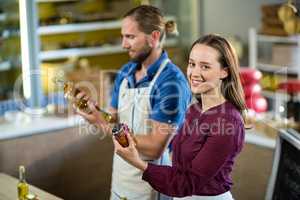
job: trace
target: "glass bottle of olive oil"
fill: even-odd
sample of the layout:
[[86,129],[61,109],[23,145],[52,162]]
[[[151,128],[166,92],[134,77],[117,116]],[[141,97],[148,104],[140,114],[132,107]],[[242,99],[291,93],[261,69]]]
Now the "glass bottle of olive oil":
[[21,200],[26,200],[26,196],[29,192],[29,187],[27,183],[26,184],[25,175],[25,168],[24,166],[20,166],[19,169],[19,181],[17,186],[18,190],[18,199]]
[[[86,113],[90,113],[91,111],[88,106],[88,101],[84,99],[77,99],[75,98],[78,93],[80,93],[80,90],[74,87],[74,83],[69,81],[69,82],[57,78],[53,81],[57,84],[59,84],[63,85],[64,95],[65,98],[71,102],[74,103],[75,106],[81,110]],[[98,111],[100,112],[103,117],[107,122],[111,122],[112,120],[112,115],[108,113],[102,109],[97,106],[95,106]]]
[[[75,88],[74,87],[72,82],[65,82],[64,85],[64,90],[65,98],[66,98],[71,101],[81,110],[87,113],[90,113],[91,111],[88,106],[88,101],[84,99],[76,99],[75,97],[80,91],[79,89]],[[107,122],[111,122],[112,118],[112,115],[106,112],[100,108],[96,105],[96,108],[101,114]]]

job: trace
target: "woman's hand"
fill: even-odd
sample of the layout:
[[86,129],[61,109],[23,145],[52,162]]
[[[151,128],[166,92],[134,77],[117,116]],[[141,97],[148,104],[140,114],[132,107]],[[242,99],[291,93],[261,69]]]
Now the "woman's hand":
[[136,144],[130,134],[126,134],[129,144],[129,146],[124,148],[124,147],[121,146],[117,140],[113,137],[113,141],[115,148],[115,152],[126,161],[135,167],[143,171],[145,171],[148,165],[147,162],[143,161],[139,156],[138,152],[136,148]]

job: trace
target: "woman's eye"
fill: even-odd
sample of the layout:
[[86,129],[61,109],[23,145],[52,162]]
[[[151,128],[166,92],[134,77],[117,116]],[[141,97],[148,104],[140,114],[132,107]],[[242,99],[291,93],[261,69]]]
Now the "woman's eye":
[[204,69],[208,69],[211,68],[207,65],[202,65],[201,68]]
[[188,65],[190,67],[195,67],[195,64],[191,62],[189,62]]

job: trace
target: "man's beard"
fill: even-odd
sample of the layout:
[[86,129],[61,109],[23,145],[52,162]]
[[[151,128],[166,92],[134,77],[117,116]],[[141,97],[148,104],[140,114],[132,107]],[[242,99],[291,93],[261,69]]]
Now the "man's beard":
[[132,58],[131,61],[138,63],[143,63],[148,57],[151,53],[152,52],[152,48],[147,44],[145,44],[145,45],[138,55]]

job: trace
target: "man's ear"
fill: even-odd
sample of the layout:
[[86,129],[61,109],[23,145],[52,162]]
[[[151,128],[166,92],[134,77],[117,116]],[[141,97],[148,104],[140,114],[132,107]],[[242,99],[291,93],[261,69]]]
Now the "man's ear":
[[152,47],[156,47],[159,43],[160,37],[161,37],[161,33],[158,31],[153,31],[151,34],[150,40],[149,43],[151,44],[148,44]]
[[229,68],[227,67],[223,68],[221,70],[221,79],[226,79],[224,78],[228,77],[229,73]]

